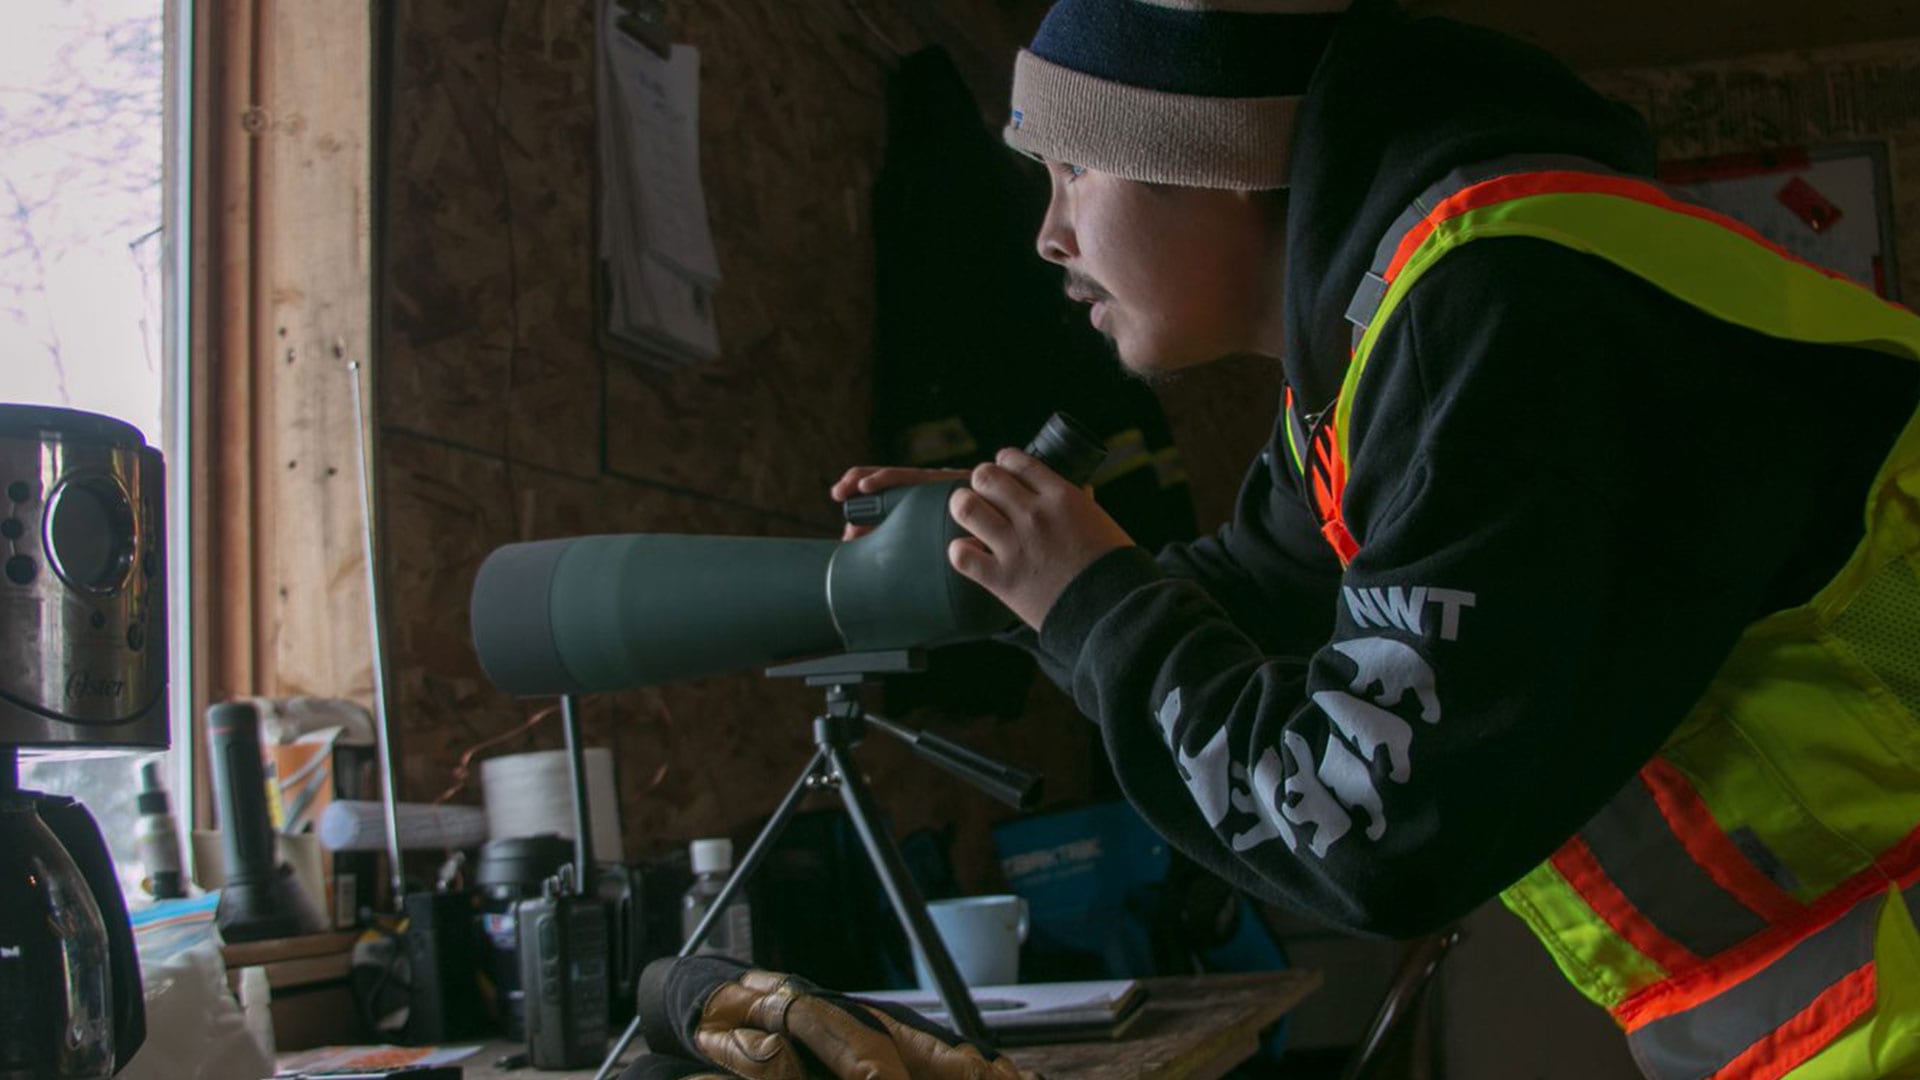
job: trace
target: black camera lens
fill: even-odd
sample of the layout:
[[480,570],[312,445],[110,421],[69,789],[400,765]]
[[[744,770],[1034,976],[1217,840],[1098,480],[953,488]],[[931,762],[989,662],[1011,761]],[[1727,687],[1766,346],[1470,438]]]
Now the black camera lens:
[[1025,450],[1038,459],[1075,485],[1086,484],[1108,454],[1104,443],[1087,427],[1064,412],[1055,412]]

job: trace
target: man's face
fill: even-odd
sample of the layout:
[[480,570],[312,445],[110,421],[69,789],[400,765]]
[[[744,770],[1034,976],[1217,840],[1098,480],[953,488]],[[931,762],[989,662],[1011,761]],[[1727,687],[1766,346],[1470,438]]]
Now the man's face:
[[1241,352],[1271,352],[1269,327],[1280,304],[1279,280],[1274,268],[1279,223],[1272,220],[1276,201],[1253,193],[1147,184],[1050,160],[1051,201],[1036,240],[1040,256],[1065,268],[1068,296],[1091,305],[1090,319],[1114,344],[1124,368],[1150,379]]

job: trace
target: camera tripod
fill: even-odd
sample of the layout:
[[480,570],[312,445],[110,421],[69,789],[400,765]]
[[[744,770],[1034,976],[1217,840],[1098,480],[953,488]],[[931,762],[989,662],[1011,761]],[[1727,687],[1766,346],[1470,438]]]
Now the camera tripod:
[[[882,825],[871,794],[849,754],[870,727],[908,743],[917,754],[1017,809],[1028,810],[1038,803],[1043,778],[998,762],[937,735],[911,730],[862,709],[856,689],[885,675],[924,671],[924,655],[915,649],[836,656],[768,669],[769,677],[803,677],[809,686],[826,688],[826,711],[813,720],[814,755],[767,822],[677,955],[692,956],[776,841],[803,796],[811,790],[835,787],[913,949],[924,961],[952,1024],[967,1038],[991,1047],[978,1011],[931,919],[894,841]],[[643,1023],[637,1014],[601,1065],[595,1080],[607,1080]]]

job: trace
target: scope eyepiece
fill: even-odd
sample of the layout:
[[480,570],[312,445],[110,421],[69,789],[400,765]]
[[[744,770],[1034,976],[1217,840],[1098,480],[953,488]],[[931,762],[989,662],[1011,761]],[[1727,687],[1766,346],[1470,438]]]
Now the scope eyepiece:
[[1040,460],[1073,484],[1082,485],[1088,482],[1107,456],[1106,446],[1091,429],[1066,413],[1057,411],[1048,420],[1026,449],[1027,453]]

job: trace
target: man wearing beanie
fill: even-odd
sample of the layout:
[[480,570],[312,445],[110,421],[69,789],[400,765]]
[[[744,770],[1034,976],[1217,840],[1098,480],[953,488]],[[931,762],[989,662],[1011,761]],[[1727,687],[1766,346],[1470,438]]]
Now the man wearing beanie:
[[[949,556],[1036,631],[1026,642],[1094,721],[1129,799],[1180,849],[1245,891],[1364,934],[1415,935],[1501,895],[1584,994],[1612,1012],[1649,1077],[1856,1078],[1920,1071],[1920,832],[1920,429],[1914,418],[1920,319],[1782,253],[1649,181],[1654,159],[1645,125],[1534,48],[1447,20],[1407,17],[1391,1],[1059,0],[1017,63],[1006,142],[1046,164],[1053,198],[1036,241],[1129,370],[1149,378],[1236,353],[1274,357],[1288,386],[1269,444],[1249,466],[1233,521],[1213,537],[1147,554],[1084,494],[1015,449],[976,469],[950,509],[968,533]],[[837,497],[917,478],[905,471],[855,469],[834,487]]]

